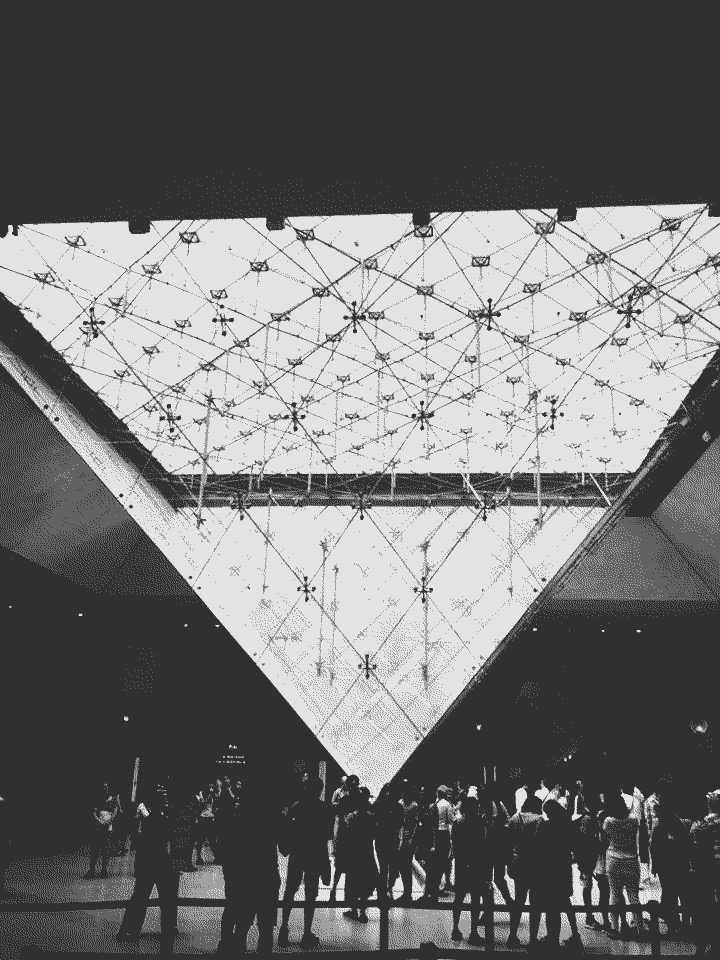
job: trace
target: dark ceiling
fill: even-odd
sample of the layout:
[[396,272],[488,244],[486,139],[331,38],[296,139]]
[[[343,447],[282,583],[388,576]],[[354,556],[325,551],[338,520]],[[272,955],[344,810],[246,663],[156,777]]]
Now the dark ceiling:
[[587,205],[703,203],[720,197],[710,138],[713,84],[704,82],[694,42],[684,58],[676,19],[670,36],[649,42],[646,22],[637,32],[624,20],[624,34],[594,18],[591,36],[547,15],[533,24],[531,11],[500,29],[466,11],[434,21],[429,35],[425,18],[390,17],[354,16],[352,30],[339,19],[287,10],[259,26],[246,14],[157,22],[147,12],[109,30],[80,11],[43,12],[42,21],[5,48],[5,70],[14,80],[3,109],[3,176],[0,185],[0,219],[15,222],[121,220],[140,215],[156,219],[412,211],[552,207],[563,202]]

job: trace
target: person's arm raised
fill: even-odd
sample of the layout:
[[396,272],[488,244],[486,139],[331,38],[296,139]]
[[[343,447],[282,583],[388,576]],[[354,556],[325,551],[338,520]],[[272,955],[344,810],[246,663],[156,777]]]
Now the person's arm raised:
[[635,786],[633,792],[633,797],[632,804],[629,816],[634,819],[639,823],[642,815],[644,801],[644,797],[637,786]]

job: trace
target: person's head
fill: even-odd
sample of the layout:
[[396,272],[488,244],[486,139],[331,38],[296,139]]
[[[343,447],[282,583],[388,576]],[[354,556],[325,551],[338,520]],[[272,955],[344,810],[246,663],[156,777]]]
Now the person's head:
[[359,798],[360,809],[368,809],[370,806],[370,789],[364,786],[358,788],[358,792]]
[[629,809],[620,789],[612,789],[603,793],[604,798],[603,811],[605,816],[617,819],[626,819],[629,815]]
[[565,808],[557,801],[551,798],[550,800],[546,800],[542,808],[545,815],[549,821],[554,822],[562,820],[563,818],[567,816]]
[[341,779],[341,783],[340,785],[343,790],[347,789],[347,785],[348,777],[344,775]]
[[521,812],[523,813],[538,814],[538,815],[542,813],[542,802],[539,797],[538,797],[533,794],[529,794],[522,805]]
[[720,790],[716,790],[708,793],[706,796],[708,804],[708,812],[715,815],[720,814]]
[[463,796],[459,803],[459,809],[461,816],[467,819],[477,818],[480,812],[479,801],[473,797]]
[[352,793],[358,791],[360,787],[360,783],[358,775],[351,775],[347,777],[346,784],[346,789],[348,793]]
[[313,776],[309,774],[305,774],[302,779],[301,786],[303,795],[311,797],[319,797],[323,790],[324,786],[323,780],[317,776]]
[[440,785],[436,791],[436,795],[438,800],[447,800],[448,788],[444,785]]
[[413,791],[410,784],[407,780],[403,780],[400,785],[400,789],[399,791],[401,799],[406,802],[410,802],[413,798]]

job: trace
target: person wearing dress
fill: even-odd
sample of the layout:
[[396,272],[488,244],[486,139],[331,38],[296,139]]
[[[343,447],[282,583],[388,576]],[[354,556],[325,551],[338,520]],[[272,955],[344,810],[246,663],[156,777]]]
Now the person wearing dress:
[[357,808],[346,815],[343,842],[345,851],[343,863],[345,867],[346,879],[345,900],[350,908],[343,914],[345,918],[367,923],[366,905],[379,883],[379,876],[375,860],[374,847],[375,824],[367,788],[361,788],[358,792]]

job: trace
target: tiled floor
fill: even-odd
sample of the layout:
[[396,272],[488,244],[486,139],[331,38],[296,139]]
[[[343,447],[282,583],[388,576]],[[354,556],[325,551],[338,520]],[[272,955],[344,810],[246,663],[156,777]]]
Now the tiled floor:
[[[57,913],[0,913],[0,957],[6,960],[18,958],[24,945],[32,944],[48,949],[78,953],[93,951],[139,955],[159,953],[159,908],[150,908],[139,944],[120,944],[114,939],[123,913],[119,910],[79,910]],[[9,901],[111,901],[130,897],[133,887],[130,857],[111,861],[111,874],[108,880],[86,881],[80,879],[87,868],[87,850],[71,855],[19,861],[8,869]],[[379,921],[377,909],[369,908],[369,923],[364,926],[342,917],[342,884],[338,905],[317,911],[314,928],[321,941],[320,950],[373,950],[378,947]],[[461,947],[450,940],[451,912],[402,908],[393,909],[390,921],[390,948],[411,948],[429,940],[441,947]],[[217,949],[222,908],[186,907],[179,910],[179,934],[174,945],[176,954],[209,954]],[[221,867],[210,865],[182,875],[179,894],[184,897],[223,898],[224,886]],[[610,940],[603,935],[585,929],[580,918],[580,928],[587,952],[601,954],[649,955],[649,945]],[[278,953],[298,952],[302,930],[302,909],[292,913],[290,924],[290,947]],[[694,949],[690,944],[663,940],[663,954],[692,954]],[[500,949],[508,934],[508,914],[497,914],[496,941]],[[658,888],[643,890],[641,901],[660,896]],[[461,918],[461,928],[466,936],[469,931],[469,913]],[[248,948],[254,951],[258,932],[252,927]],[[527,941],[527,917],[520,927],[520,940]],[[328,887],[320,888],[320,898],[328,899]],[[415,897],[421,893],[420,886],[415,879]],[[577,884],[575,902],[582,903]],[[563,920],[563,937],[570,935]],[[287,861],[280,857],[281,874]],[[402,892],[399,883],[395,894]]]

